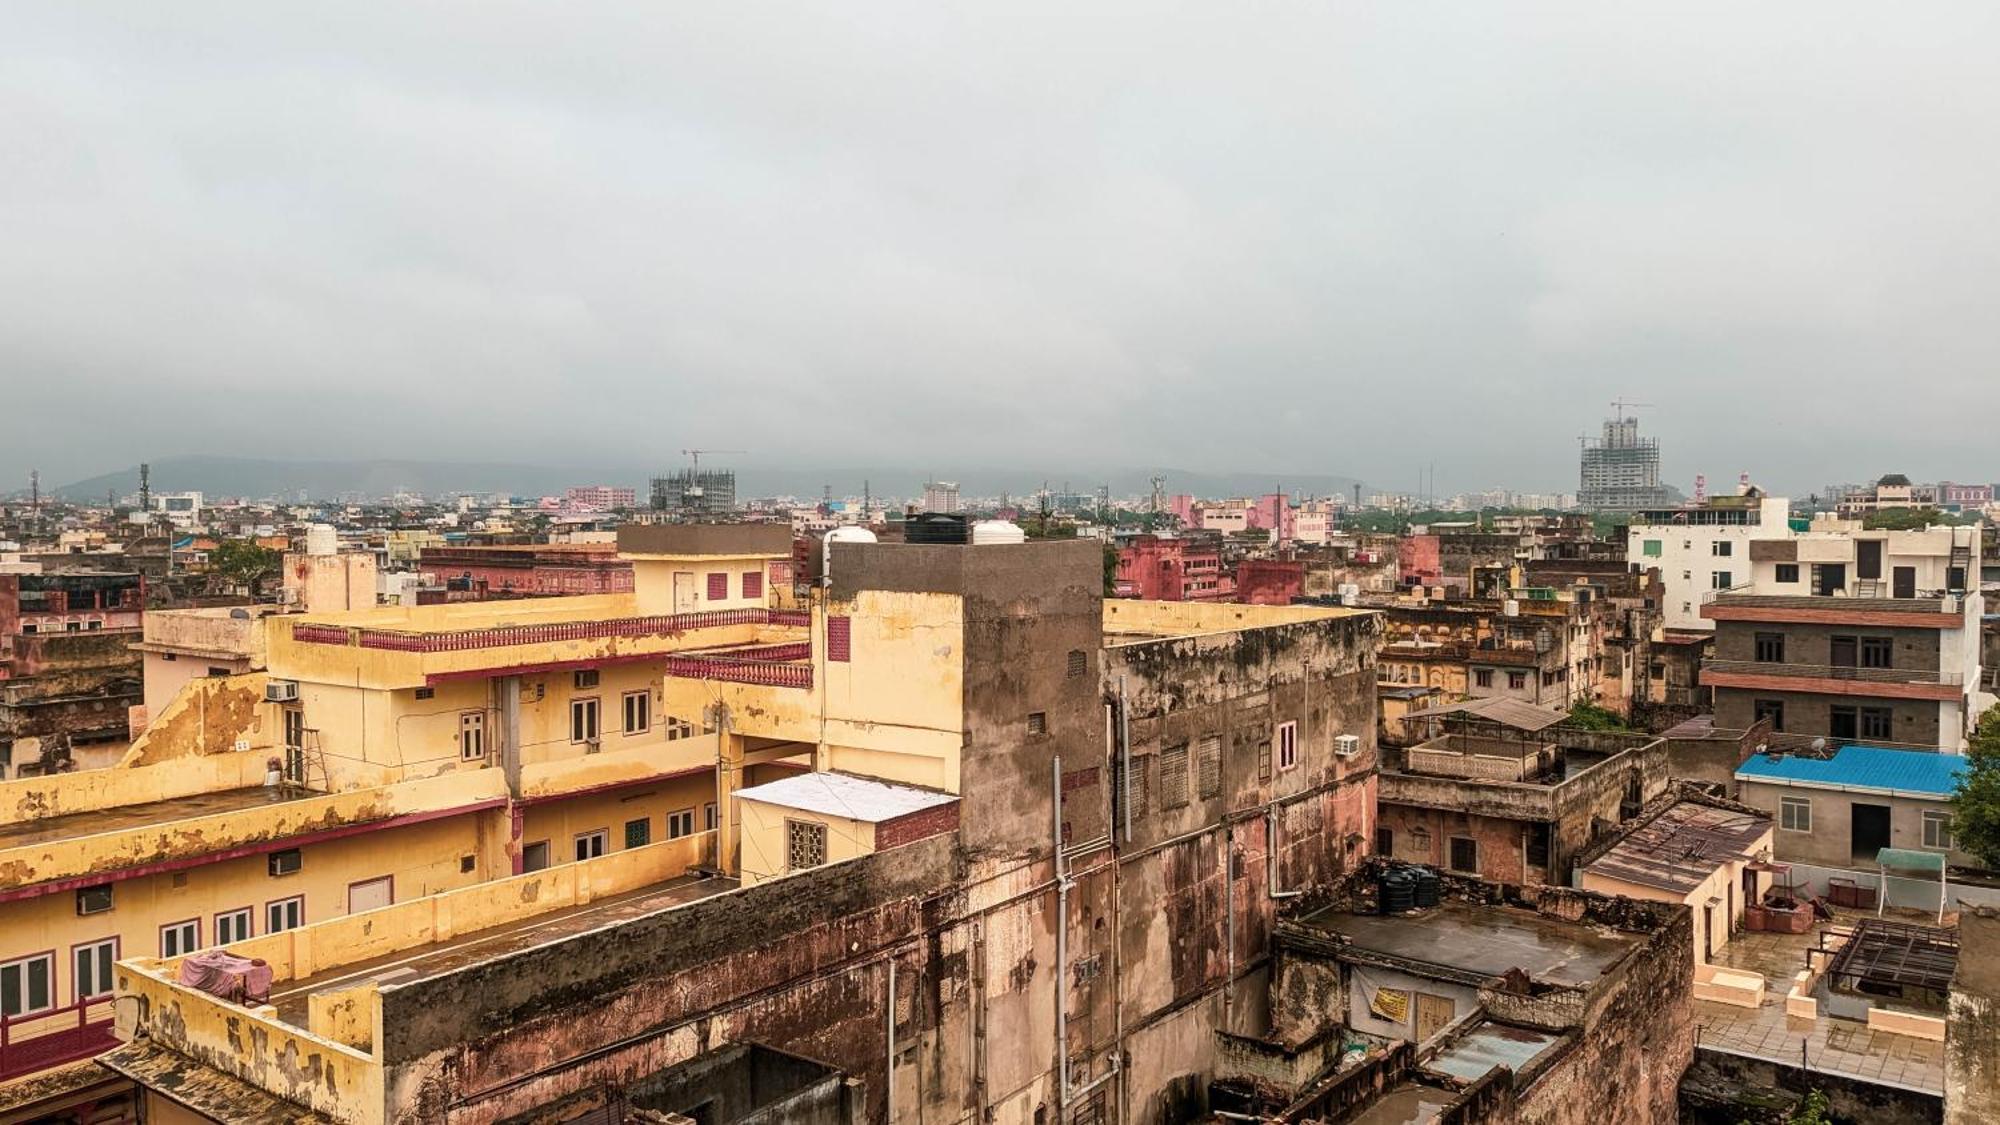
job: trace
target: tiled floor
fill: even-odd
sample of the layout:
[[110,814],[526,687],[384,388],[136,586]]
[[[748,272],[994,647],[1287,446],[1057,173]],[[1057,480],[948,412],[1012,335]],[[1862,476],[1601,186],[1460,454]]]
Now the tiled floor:
[[1810,1021],[1788,1017],[1783,1001],[1793,974],[1805,966],[1805,950],[1816,945],[1816,931],[1801,935],[1739,933],[1715,960],[1716,964],[1763,973],[1767,982],[1764,1004],[1754,1010],[1705,1001],[1695,1001],[1701,1045],[1806,1067],[1941,1094],[1943,1090],[1943,1044],[1869,1029],[1862,1023],[1824,1015]]

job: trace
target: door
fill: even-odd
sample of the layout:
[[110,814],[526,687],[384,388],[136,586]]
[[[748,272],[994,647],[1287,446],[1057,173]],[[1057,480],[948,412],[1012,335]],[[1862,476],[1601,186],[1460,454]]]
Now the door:
[[1416,1039],[1419,1044],[1427,1041],[1451,1022],[1455,1011],[1454,1003],[1451,998],[1418,992],[1416,996]]
[[1874,862],[1880,849],[1890,846],[1891,832],[1891,809],[1887,806],[1856,802],[1851,805],[1851,853],[1856,862]]
[[697,606],[697,598],[696,575],[691,572],[676,572],[673,576],[673,606],[676,613],[693,612]]
[[1703,955],[1702,960],[1706,962],[1712,960],[1715,953],[1715,942],[1714,938],[1716,926],[1715,911],[1715,906],[1711,903],[1704,903],[1703,912],[1704,925],[1703,930]]
[[1898,566],[1893,568],[1892,583],[1892,596],[1901,599],[1916,598],[1916,568],[1906,566]]
[[1860,580],[1879,580],[1882,576],[1883,540],[1858,540],[1856,544],[1856,577]]
[[356,913],[393,904],[393,876],[386,876],[352,884],[348,887],[348,913]]
[[1816,564],[1814,568],[1814,593],[1818,596],[1833,596],[1846,588],[1845,564]]

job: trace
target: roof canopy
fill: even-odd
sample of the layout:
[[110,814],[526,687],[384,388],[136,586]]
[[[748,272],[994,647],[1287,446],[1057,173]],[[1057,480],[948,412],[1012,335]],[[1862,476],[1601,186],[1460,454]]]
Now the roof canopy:
[[1530,733],[1542,731],[1563,722],[1568,716],[1561,712],[1506,698],[1480,698],[1410,712],[1404,718],[1410,720],[1456,714],[1470,715]]

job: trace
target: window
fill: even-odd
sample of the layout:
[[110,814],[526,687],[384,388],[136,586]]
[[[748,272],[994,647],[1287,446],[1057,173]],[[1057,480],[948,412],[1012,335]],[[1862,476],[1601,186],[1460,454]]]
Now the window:
[[1084,675],[1087,670],[1087,656],[1082,649],[1073,649],[1068,652],[1066,675],[1070,678],[1074,678]]
[[419,701],[430,700],[435,697],[435,689],[430,687],[414,689],[414,698]]
[[303,896],[294,896],[289,898],[273,901],[266,905],[266,934],[279,932],[303,926]]
[[44,953],[0,965],[0,1016],[14,1017],[42,1012],[53,1007],[53,954]]
[[570,742],[575,743],[583,743],[596,740],[599,736],[599,700],[595,698],[573,699],[570,708],[571,723]]
[[1534,822],[1527,825],[1524,842],[1524,860],[1530,866],[1546,868],[1548,864],[1552,838],[1552,826],[1545,822]]
[[1781,584],[1798,584],[1800,577],[1800,570],[1797,563],[1780,563],[1775,566],[1774,582]]
[[696,732],[693,724],[688,721],[669,716],[662,720],[668,742],[693,737]]
[[1163,748],[1161,752],[1160,776],[1161,804],[1163,808],[1178,808],[1188,804],[1188,747],[1186,742],[1178,745]]
[[600,681],[600,674],[598,670],[593,669],[577,670],[573,676],[574,687],[578,690],[596,689]]
[[1494,673],[1492,669],[1483,669],[1475,669],[1473,674],[1475,686],[1482,688],[1492,688],[1494,681]]
[[624,693],[622,698],[623,710],[623,733],[629,736],[646,733],[650,728],[650,712],[651,694],[650,690]]
[[1375,848],[1376,854],[1384,857],[1393,856],[1394,852],[1394,834],[1392,829],[1386,826],[1378,826],[1375,833]]
[[845,615],[828,617],[826,626],[827,642],[827,660],[831,662],[849,662],[851,658],[851,618]]
[[547,869],[551,864],[550,843],[546,840],[525,844],[522,854],[522,865],[524,873]]
[[1204,735],[1197,744],[1196,759],[1196,787],[1198,795],[1204,799],[1216,797],[1220,791],[1220,774],[1221,740],[1220,735]]
[[741,576],[741,585],[742,597],[746,599],[760,599],[764,596],[763,585],[763,575],[761,571],[752,570],[743,572]]
[[1797,797],[1781,797],[1779,801],[1779,827],[1786,831],[1810,832],[1812,827],[1811,806],[1810,799]]
[[198,918],[160,927],[160,956],[164,958],[178,956],[200,949],[200,928]]
[[608,829],[599,829],[577,835],[574,840],[574,854],[576,860],[581,861],[600,857],[605,854],[608,846]]
[[1769,720],[1773,731],[1782,732],[1784,728],[1784,703],[1780,700],[1759,699],[1753,701],[1753,721],[1762,721]]
[[1888,669],[1893,667],[1893,638],[1884,636],[1865,636],[1860,639],[1859,651],[1861,668]]
[[1508,687],[1512,690],[1523,690],[1527,685],[1526,672],[1514,671],[1508,674]]
[[1715,557],[1731,557],[1733,552],[1733,543],[1726,540],[1718,540],[1711,543],[1711,554]]
[[113,967],[117,959],[118,939],[112,938],[75,946],[73,950],[73,976],[72,980],[73,998],[78,1001],[111,994],[114,990]]
[[703,822],[705,831],[716,831],[719,826],[719,818],[718,805],[714,802],[708,802],[703,805]]
[[1851,740],[1859,737],[1859,728],[1858,713],[1856,707],[1836,705],[1829,708],[1828,735],[1835,740]]
[[707,589],[707,600],[712,601],[720,601],[727,600],[729,596],[728,591],[729,587],[728,574],[724,572],[713,572],[708,574],[706,579]]
[[1785,659],[1785,636],[1780,633],[1769,633],[1759,632],[1754,637],[1754,658],[1756,662],[1775,663],[1783,663]]
[[1879,740],[1892,738],[1894,729],[1893,723],[1894,711],[1887,707],[1862,707],[1859,714],[1859,737]]
[[112,909],[114,901],[113,884],[102,884],[95,886],[79,888],[76,893],[76,913],[81,916],[106,912]]
[[787,819],[785,823],[787,835],[787,869],[793,872],[823,865],[826,861],[826,825],[818,823]]
[[1728,571],[1714,571],[1712,575],[1712,588],[1719,590],[1727,589],[1733,585],[1732,573]]
[[1455,871],[1476,874],[1478,870],[1477,845],[1476,840],[1466,837],[1454,836],[1449,838],[1449,867]]
[[1298,765],[1297,722],[1286,722],[1278,725],[1276,732],[1277,767],[1281,770],[1290,770]]
[[645,846],[651,842],[650,817],[642,817],[624,822],[624,847],[635,848]]
[[484,720],[485,716],[483,711],[461,712],[459,733],[461,761],[481,760],[485,757],[484,742]]
[[251,908],[245,908],[219,913],[214,918],[215,945],[222,946],[253,937]]
[[1031,735],[1043,735],[1047,733],[1046,713],[1038,711],[1029,713],[1027,717],[1027,733]]
[[1644,557],[1659,558],[1663,553],[1663,540],[1649,539],[1642,542],[1642,553]]
[[1952,832],[1952,819],[1949,813],[1927,810],[1922,813],[1922,839],[1924,847],[1941,850],[1949,850],[1953,847]]
[[694,834],[694,811],[691,807],[670,813],[667,818],[669,839],[678,839]]

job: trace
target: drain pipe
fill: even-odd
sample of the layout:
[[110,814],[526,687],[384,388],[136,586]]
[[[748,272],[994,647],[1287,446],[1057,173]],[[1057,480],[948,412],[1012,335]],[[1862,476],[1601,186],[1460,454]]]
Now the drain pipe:
[[1061,755],[1054,755],[1052,762],[1052,859],[1054,864],[1057,896],[1055,989],[1056,1007],[1056,1064],[1058,1072],[1058,1105],[1067,1105],[1070,1099],[1067,1047],[1068,950],[1067,945],[1067,907],[1071,882],[1063,858],[1062,835],[1062,778]]
[[1225,973],[1223,993],[1224,1018],[1223,1023],[1225,1030],[1234,1031],[1234,1025],[1232,1020],[1235,970],[1235,933],[1233,899],[1233,889],[1235,850],[1232,827],[1225,827],[1223,857],[1225,891],[1223,901],[1225,917]]
[[1129,718],[1127,702],[1125,677],[1121,675],[1118,682],[1119,715],[1120,789],[1119,797],[1122,814],[1123,840],[1129,845],[1132,841],[1131,790],[1129,736]]
[[885,1075],[886,1119],[893,1122],[896,1118],[894,1071],[896,1052],[896,961],[893,951],[887,961],[887,1000],[885,1016],[887,1057]]
[[1274,900],[1289,899],[1303,894],[1304,890],[1290,890],[1282,891],[1278,889],[1279,847],[1278,833],[1279,819],[1279,805],[1274,801],[1266,808],[1267,886],[1268,897]]

